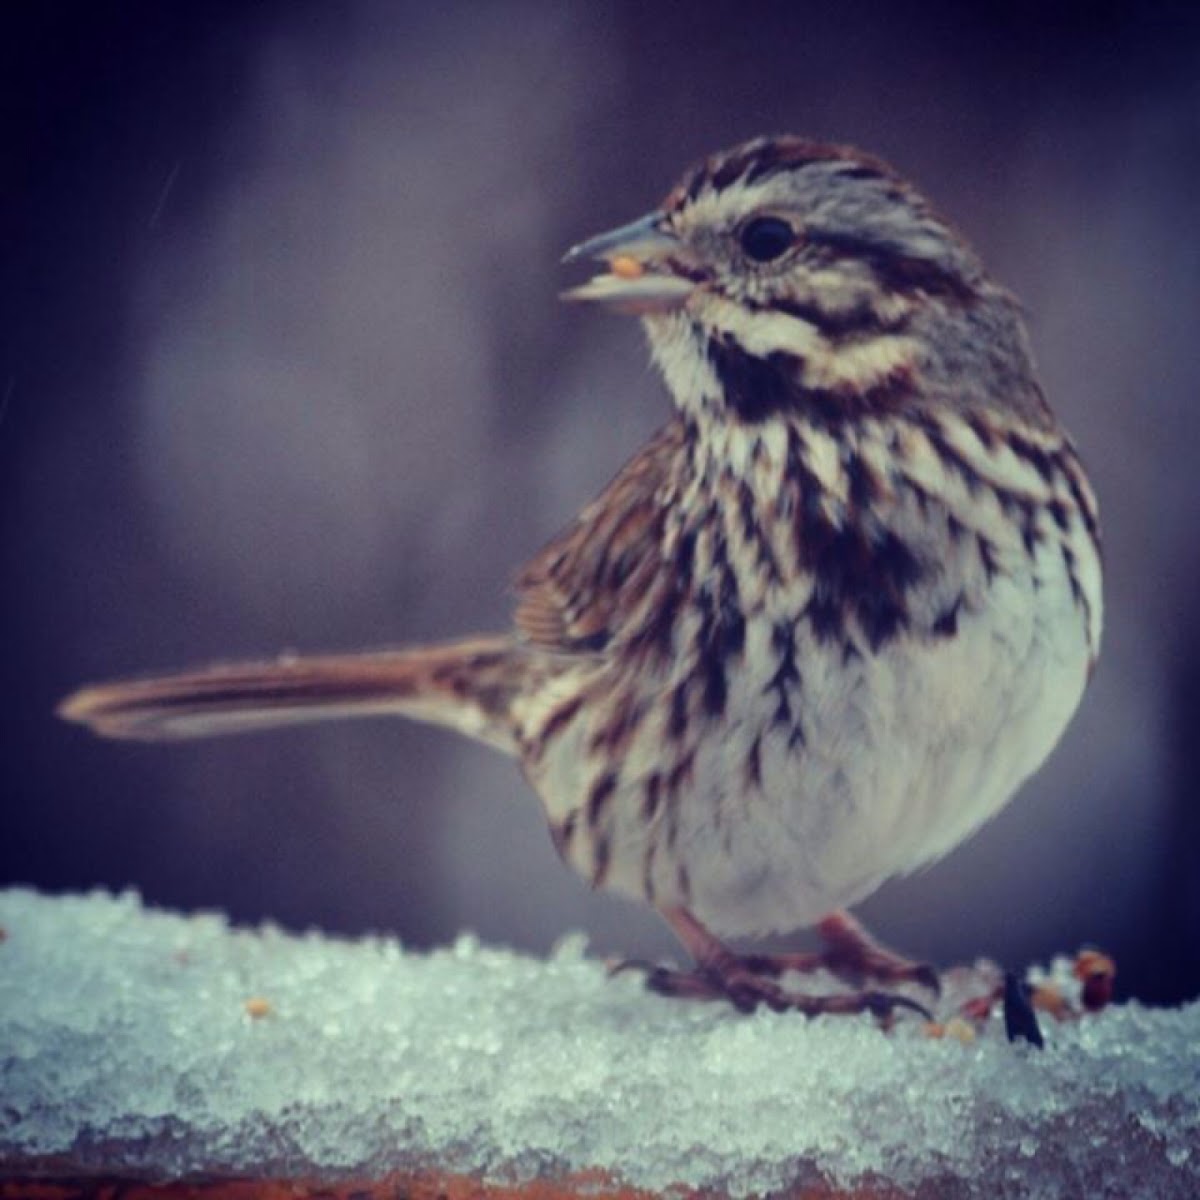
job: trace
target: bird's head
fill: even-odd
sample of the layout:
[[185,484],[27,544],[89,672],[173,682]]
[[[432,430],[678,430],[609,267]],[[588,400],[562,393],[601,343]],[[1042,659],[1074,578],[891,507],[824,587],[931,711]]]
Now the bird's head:
[[653,350],[679,403],[709,392],[708,403],[737,407],[738,394],[751,390],[740,416],[759,417],[783,401],[782,392],[796,388],[854,397],[916,368],[919,360],[952,364],[971,321],[982,327],[984,340],[1006,342],[1004,357],[1024,358],[1023,336],[1007,295],[989,282],[976,255],[926,201],[885,164],[861,152],[793,137],[758,138],[706,160],[687,173],[656,211],[572,248],[566,260],[603,260],[608,269],[565,296],[642,316]]

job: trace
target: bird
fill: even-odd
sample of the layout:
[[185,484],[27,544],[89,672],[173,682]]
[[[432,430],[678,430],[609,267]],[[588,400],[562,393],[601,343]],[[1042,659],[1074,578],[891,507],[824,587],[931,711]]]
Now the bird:
[[[111,738],[164,739],[246,731],[326,718],[392,714],[449,727],[515,758],[540,799],[556,853],[589,884],[653,906],[692,956],[689,968],[637,963],[659,994],[819,1015],[921,1009],[901,985],[937,986],[937,972],[879,943],[848,911],[890,878],[911,874],[946,855],[996,814],[1053,750],[1077,708],[1098,659],[1102,625],[1102,560],[1096,498],[1074,445],[1043,395],[1019,304],[924,196],[881,159],[847,146],[781,134],[756,138],[699,161],[649,214],[574,246],[564,261],[596,264],[591,277],[563,294],[569,301],[638,317],[672,404],[664,423],[597,496],[516,574],[512,629],[439,644],[347,654],[282,657],[86,687],[64,700],[59,714]],[[729,943],[815,927],[824,948],[810,953],[748,954]],[[823,994],[785,984],[791,973],[825,966],[852,984]]]

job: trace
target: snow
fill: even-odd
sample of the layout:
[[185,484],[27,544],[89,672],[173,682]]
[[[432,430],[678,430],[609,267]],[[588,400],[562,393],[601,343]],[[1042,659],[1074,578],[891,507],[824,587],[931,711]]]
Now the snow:
[[[884,1180],[912,1194],[947,1196],[1194,1196],[1200,1193],[1200,1003],[1165,1011],[1128,1003],[1071,1022],[1041,1017],[1045,1049],[1007,1040],[998,1012],[974,1038],[929,1037],[920,1018],[904,1018],[886,1033],[870,1016],[806,1018],[763,1010],[746,1017],[725,1006],[664,999],[647,993],[634,973],[609,978],[576,934],[544,961],[481,945],[469,935],[437,953],[413,954],[391,939],[340,940],[276,929],[236,930],[219,914],[181,916],[146,908],[134,893],[53,897],[13,888],[0,896],[0,1179],[35,1170],[49,1161],[136,1178],[236,1175],[355,1178],[426,1168],[512,1181],[598,1168],[626,1184],[657,1190],[678,1184],[740,1195],[822,1183],[851,1188]],[[1072,986],[1066,962],[1050,971],[1064,991]]]

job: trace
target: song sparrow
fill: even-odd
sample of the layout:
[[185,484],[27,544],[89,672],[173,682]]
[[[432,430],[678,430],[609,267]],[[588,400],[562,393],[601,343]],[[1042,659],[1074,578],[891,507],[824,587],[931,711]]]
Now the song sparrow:
[[[606,260],[610,269],[566,295],[640,316],[674,403],[674,414],[601,494],[518,575],[515,632],[430,647],[344,656],[290,658],[87,688],[65,701],[62,714],[114,737],[159,738],[252,729],[317,718],[388,712],[450,726],[517,757],[542,800],[557,852],[592,884],[643,899],[665,916],[698,963],[694,971],[651,970],[658,991],[811,1011],[886,1011],[905,1000],[878,990],[818,997],[784,989],[773,976],[823,963],[859,979],[935,981],[932,972],[881,948],[843,911],[888,879],[938,859],[995,814],[1056,744],[1079,701],[1099,649],[1102,601],[1096,503],[1074,449],[1039,388],[1017,304],[921,196],[880,161],[853,150],[790,137],[758,138],[699,164],[649,216],[577,246],[566,258]],[[823,955],[738,956],[714,935],[758,935],[816,924],[829,946]]]

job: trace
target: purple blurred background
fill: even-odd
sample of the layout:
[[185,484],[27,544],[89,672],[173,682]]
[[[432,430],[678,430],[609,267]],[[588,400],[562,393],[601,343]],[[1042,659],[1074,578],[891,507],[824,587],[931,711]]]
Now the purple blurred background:
[[382,928],[417,946],[441,942],[468,926],[489,939],[543,951],[568,928],[587,928],[597,952],[675,953],[653,913],[589,891],[556,860],[535,800],[510,762],[434,730],[384,721],[165,747],[102,743],[52,719],[54,701],[82,681],[242,655],[394,643],[504,627],[512,571],[615,471],[667,412],[634,323],[559,305],[566,245],[648,209],[693,158],[757,132],[788,130],[857,143],[891,160],[951,216],[1026,303],[1048,393],[1078,440],[1101,498],[1107,541],[1108,640],[1078,719],[1048,765],[997,821],[938,867],[882,890],[860,912],[890,942],[942,962],[988,953],[1014,964],[1093,941],[1115,952],[1123,993],[1167,1001],[1200,992],[1200,651],[1197,453],[1200,449],[1200,26],[1193,6],[889,4],[411,4],[364,3],[9,3],[0,19],[4,184],[0,192],[0,577],[3,581],[0,880],[56,889],[136,885],[151,902],[350,933]]

